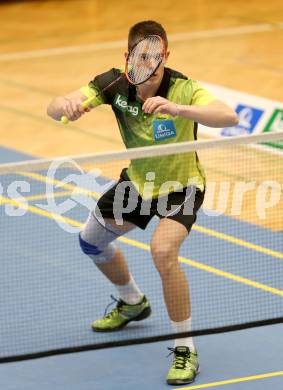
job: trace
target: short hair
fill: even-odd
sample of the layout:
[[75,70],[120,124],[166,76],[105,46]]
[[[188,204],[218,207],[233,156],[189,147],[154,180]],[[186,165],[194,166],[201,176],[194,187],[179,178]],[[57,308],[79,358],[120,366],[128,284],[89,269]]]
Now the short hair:
[[138,40],[143,38],[147,36],[148,35],[156,35],[160,36],[163,40],[165,44],[166,49],[168,45],[168,41],[166,32],[162,25],[156,21],[148,20],[149,21],[144,21],[137,23],[130,28],[128,36],[128,50],[130,51],[133,46]]

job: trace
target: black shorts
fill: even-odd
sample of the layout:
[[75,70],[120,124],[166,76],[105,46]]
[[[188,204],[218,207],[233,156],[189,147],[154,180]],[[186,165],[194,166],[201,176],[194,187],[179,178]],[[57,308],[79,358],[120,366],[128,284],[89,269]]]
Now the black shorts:
[[112,187],[102,195],[97,204],[98,209],[94,213],[105,218],[117,219],[130,222],[142,229],[145,229],[147,225],[155,215],[161,218],[168,218],[176,221],[185,226],[188,232],[190,231],[192,226],[196,220],[196,215],[204,200],[204,192],[193,186],[186,187],[181,191],[171,193],[167,196],[161,196],[155,199],[145,200],[140,196],[128,176],[124,168],[121,173],[119,181]]

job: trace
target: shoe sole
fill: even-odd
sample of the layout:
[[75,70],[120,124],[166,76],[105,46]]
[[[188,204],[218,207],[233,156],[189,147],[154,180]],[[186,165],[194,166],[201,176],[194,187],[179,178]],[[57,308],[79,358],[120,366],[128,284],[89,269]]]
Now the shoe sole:
[[150,307],[147,307],[136,317],[132,319],[130,319],[125,322],[118,327],[107,329],[97,328],[92,326],[92,330],[96,332],[104,332],[102,333],[109,332],[113,332],[121,330],[129,324],[130,322],[135,321],[141,321],[147,318],[151,315],[152,312]]
[[167,380],[167,384],[172,385],[181,385],[193,383],[195,381],[196,377],[199,373],[200,372],[199,367],[198,367],[195,378],[189,381],[183,380],[172,380],[174,379],[170,380],[171,379]]

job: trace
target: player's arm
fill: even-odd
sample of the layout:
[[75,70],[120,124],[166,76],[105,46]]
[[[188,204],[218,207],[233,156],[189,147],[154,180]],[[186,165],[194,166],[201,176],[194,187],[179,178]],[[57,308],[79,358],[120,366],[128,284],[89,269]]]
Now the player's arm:
[[174,116],[181,116],[193,121],[209,127],[226,127],[235,126],[238,122],[238,117],[234,110],[224,103],[213,96],[209,91],[204,88],[196,81],[191,79],[186,81],[183,90],[182,89],[183,101],[187,104],[177,104],[161,97],[157,97],[149,98],[144,104],[143,109],[148,113],[159,113],[168,114]]
[[174,116],[182,116],[193,121],[209,127],[226,127],[235,126],[238,122],[238,117],[234,110],[219,100],[215,100],[209,103],[201,105],[180,105],[170,101],[162,97],[157,96],[147,99],[143,106],[143,110],[147,113],[159,113],[168,114]]
[[90,108],[84,109],[82,106],[82,102],[88,98],[81,90],[77,90],[64,96],[60,96],[53,99],[50,103],[47,108],[47,114],[55,120],[60,121],[62,116],[66,116],[69,120],[74,121],[81,117],[84,113],[90,111]]
[[[85,112],[89,112],[93,108],[105,103],[105,100],[96,84],[95,80],[79,89],[64,96],[60,96],[56,98],[51,101],[47,108],[47,114],[52,118],[58,121],[60,121],[63,116],[70,120],[74,121],[81,117]],[[82,104],[86,99],[88,104],[83,107]]]
[[237,125],[239,121],[237,115],[234,110],[221,101],[219,100],[215,100],[205,105],[177,105],[176,110],[176,115],[182,116],[188,119],[190,119],[201,124],[205,126],[217,128],[218,127],[229,127]]

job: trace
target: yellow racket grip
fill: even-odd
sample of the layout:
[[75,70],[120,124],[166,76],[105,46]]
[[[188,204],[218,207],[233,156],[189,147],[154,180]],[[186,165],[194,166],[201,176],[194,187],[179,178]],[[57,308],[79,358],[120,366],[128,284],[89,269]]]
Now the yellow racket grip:
[[[83,101],[82,104],[81,104],[84,109],[88,108],[91,104],[93,100],[94,100],[96,96],[92,96],[94,97],[91,97]],[[62,116],[60,120],[62,124],[68,124],[69,122],[69,118],[68,120],[67,116]]]

